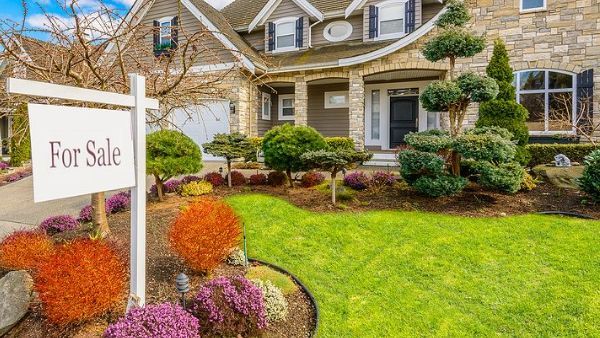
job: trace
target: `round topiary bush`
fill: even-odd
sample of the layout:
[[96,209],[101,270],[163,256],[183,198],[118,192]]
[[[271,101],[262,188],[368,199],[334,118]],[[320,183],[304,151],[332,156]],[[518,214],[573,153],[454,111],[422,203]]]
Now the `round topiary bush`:
[[216,172],[209,172],[211,173],[207,173],[204,177],[204,180],[211,183],[214,187],[217,187],[222,185],[226,182],[224,178],[220,173]]
[[465,188],[468,183],[468,180],[462,177],[446,175],[441,175],[433,177],[424,176],[417,179],[412,186],[417,191],[422,194],[434,197],[449,196],[455,195],[461,192]]
[[54,249],[54,245],[50,237],[43,233],[27,231],[16,231],[4,238],[0,243],[0,268],[8,270],[33,270],[53,253]]
[[231,174],[231,185],[234,186],[241,186],[246,184],[246,179],[244,175],[241,172],[237,171],[231,171],[230,176]]
[[307,188],[316,186],[324,182],[325,178],[326,177],[322,174],[318,172],[306,172],[301,178],[301,186]]
[[35,288],[38,292],[44,314],[52,323],[64,325],[93,318],[104,313],[123,300],[126,282],[126,272],[124,264],[113,248],[103,241],[94,241],[87,239],[80,239],[56,249],[54,253],[40,264],[34,279]]
[[481,174],[479,181],[480,185],[488,189],[501,191],[512,194],[518,192],[521,188],[525,175],[524,169],[517,163],[503,163],[498,166],[488,165],[483,165],[480,170]]
[[266,313],[268,322],[273,323],[285,319],[287,315],[288,311],[288,304],[282,292],[282,290],[275,286],[272,282],[267,280],[265,281],[258,279],[252,279],[252,283],[258,287],[262,292],[263,299],[265,306]]
[[249,177],[249,184],[252,185],[256,186],[257,185],[266,185],[268,180],[267,176],[266,175],[262,173],[257,173],[259,174],[254,174]]
[[177,255],[183,259],[188,266],[197,271],[204,272],[211,271],[227,258],[232,248],[237,247],[240,241],[241,234],[240,223],[232,208],[223,201],[205,198],[192,203],[185,208],[171,225],[169,232],[169,240],[171,247]]
[[142,338],[166,338],[177,337],[188,338],[199,337],[200,325],[199,320],[179,305],[168,303],[163,304],[149,305],[142,308],[134,308],[129,311],[126,316],[117,322],[110,325],[104,333],[103,338],[127,338],[131,337]]
[[62,215],[58,216],[53,216],[46,219],[41,222],[39,226],[40,230],[50,235],[52,235],[66,231],[70,231],[79,228],[80,223],[73,217],[69,215]]
[[400,165],[400,173],[402,177],[407,183],[412,184],[419,178],[423,176],[437,176],[445,174],[445,162],[442,157],[434,153],[425,152],[414,150],[406,150],[398,153],[398,161]]
[[584,172],[582,176],[578,182],[581,189],[587,193],[590,197],[596,201],[600,201],[600,150],[595,150],[586,157],[584,162],[585,166]]
[[277,171],[273,171],[268,174],[268,183],[272,186],[279,186],[284,185],[287,179],[287,177],[283,172]]
[[241,336],[254,336],[267,326],[267,316],[261,290],[246,278],[239,276],[231,278],[221,277],[215,279],[202,286],[193,301],[190,308],[192,312],[203,324],[201,334],[209,336],[226,336],[230,337]]

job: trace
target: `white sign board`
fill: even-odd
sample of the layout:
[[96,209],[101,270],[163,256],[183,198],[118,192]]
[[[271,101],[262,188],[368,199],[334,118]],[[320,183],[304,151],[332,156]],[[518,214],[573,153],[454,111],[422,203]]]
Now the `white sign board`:
[[45,105],[28,104],[31,141],[34,192],[34,202],[40,202],[136,186],[131,111],[125,111]]

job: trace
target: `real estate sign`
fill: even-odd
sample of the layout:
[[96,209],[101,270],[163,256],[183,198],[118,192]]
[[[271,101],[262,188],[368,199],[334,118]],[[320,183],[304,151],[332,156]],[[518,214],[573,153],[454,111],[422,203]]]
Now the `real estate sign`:
[[28,104],[30,124],[34,193],[34,201],[39,202],[99,192],[132,187],[136,185],[135,174],[134,144],[133,140],[131,111],[98,109],[34,104]]

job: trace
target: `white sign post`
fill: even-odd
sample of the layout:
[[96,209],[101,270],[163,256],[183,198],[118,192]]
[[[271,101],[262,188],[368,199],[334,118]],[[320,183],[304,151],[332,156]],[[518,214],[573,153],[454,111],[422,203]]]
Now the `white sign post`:
[[146,109],[159,109],[158,100],[145,98],[145,78],[136,74],[130,74],[131,95],[127,95],[12,78],[7,79],[7,93],[118,106],[131,108],[131,114],[127,111],[83,108],[32,104],[28,105],[30,118],[34,188],[34,201],[38,202],[125,188],[131,188],[131,226],[130,293],[128,303],[128,308],[145,305],[146,215],[146,140],[145,117]]

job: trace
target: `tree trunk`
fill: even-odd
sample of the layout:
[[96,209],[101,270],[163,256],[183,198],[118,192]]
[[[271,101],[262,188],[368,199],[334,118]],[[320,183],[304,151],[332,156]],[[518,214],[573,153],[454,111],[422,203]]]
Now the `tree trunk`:
[[163,182],[158,175],[154,175],[155,177],[155,182],[157,190],[157,193],[159,201],[164,201],[164,186]]
[[453,175],[457,177],[461,175],[461,156],[458,152],[454,151],[452,151],[451,156],[451,171]]
[[448,72],[448,77],[450,81],[453,81],[454,79],[455,62],[455,58],[451,56],[450,58],[449,56],[449,60],[450,66]]
[[293,188],[294,187],[292,175],[291,169],[287,169],[286,172],[287,178],[288,176],[288,181],[290,188]]
[[338,173],[332,173],[331,176],[331,184],[332,198],[332,202],[335,206],[336,202],[336,174]]
[[92,221],[94,228],[101,236],[103,238],[110,234],[110,230],[107,219],[105,208],[105,194],[106,193],[102,192],[91,194],[92,217]]
[[228,187],[231,188],[232,188],[231,173],[231,161],[229,160],[227,160],[227,175]]

